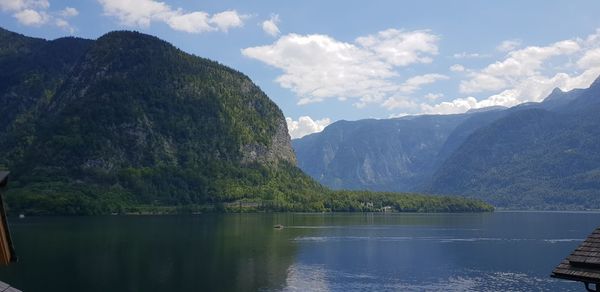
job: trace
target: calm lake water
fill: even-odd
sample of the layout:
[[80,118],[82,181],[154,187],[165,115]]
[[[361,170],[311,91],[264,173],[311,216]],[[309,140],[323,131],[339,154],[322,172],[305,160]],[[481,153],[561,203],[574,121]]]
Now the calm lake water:
[[[489,214],[244,214],[181,216],[125,216],[15,219],[10,223],[20,263],[0,270],[0,279],[24,291],[312,291],[541,291],[582,291],[582,284],[551,279],[549,275],[554,267],[600,224],[600,213],[564,213],[498,212]],[[287,226],[282,230],[273,229],[274,223]]]

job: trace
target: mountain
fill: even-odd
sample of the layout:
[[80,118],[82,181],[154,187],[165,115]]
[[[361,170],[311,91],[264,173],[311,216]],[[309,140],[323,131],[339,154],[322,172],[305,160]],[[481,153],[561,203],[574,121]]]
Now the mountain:
[[429,191],[442,194],[464,194],[483,199],[497,206],[511,208],[532,208],[555,209],[600,208],[600,114],[600,82],[595,81],[590,88],[566,93],[555,91],[542,104],[549,102],[555,103],[557,93],[562,95],[561,106],[530,108],[514,111],[502,118],[475,131],[440,167],[433,176]]
[[339,121],[330,125],[320,133],[313,134],[292,141],[299,163],[299,167],[309,175],[327,186],[338,189],[362,189],[391,191],[396,190],[411,191],[425,179],[436,163],[437,154],[444,144],[452,130],[468,117],[465,115],[450,115],[446,116],[424,116],[377,120],[362,120],[353,122]]
[[587,89],[576,89],[566,92],[556,88],[543,102],[522,104],[512,108],[492,107],[456,115],[416,116],[397,119],[346,121],[333,123],[323,131],[292,141],[301,169],[318,181],[332,188],[398,191],[415,191],[451,195],[460,194],[484,200],[496,206],[511,208],[564,209],[600,208],[600,184],[595,183],[600,170],[595,167],[600,164],[600,142],[598,112],[600,108],[600,78]]
[[589,108],[597,108],[600,104],[600,77],[592,83],[588,89],[584,90],[574,90],[568,93],[573,96],[572,100],[566,106],[561,109],[562,112],[570,113],[583,112],[589,112]]
[[391,191],[416,191],[420,190],[440,164],[473,132],[481,126],[492,122],[507,113],[502,108],[491,108],[464,114],[411,116],[393,119],[346,121],[335,122],[327,127],[322,132],[309,135],[292,141],[298,160],[298,166],[310,176],[329,187],[337,189],[361,189]]
[[18,145],[24,145],[32,134],[33,121],[47,105],[50,97],[54,95],[67,78],[69,73],[82,55],[86,52],[92,43],[92,41],[75,38],[63,38],[52,41],[26,37],[0,28],[0,103],[4,106],[0,107],[0,145],[3,150],[3,155],[0,159],[8,159],[12,160],[21,155]]
[[31,38],[3,30],[0,34],[0,101],[4,106],[0,110],[0,147],[7,150],[0,159],[0,163],[13,170],[13,180],[9,201],[15,209],[57,209],[59,213],[89,213],[130,203],[159,204],[188,204],[248,199],[285,192],[278,198],[267,198],[280,205],[291,204],[291,196],[315,195],[322,188],[297,170],[283,113],[247,76],[212,61],[187,54],[158,38],[134,32],[111,32],[94,41],[74,38],[64,38],[51,41]]
[[6,200],[11,213],[42,214],[95,214],[145,212],[178,212],[263,210],[284,211],[376,211],[388,205],[399,211],[490,211],[492,207],[479,201],[460,198],[433,197],[411,194],[331,192],[298,169],[282,111],[246,75],[213,61],[188,54],[155,37],[135,32],[121,31],[108,33],[96,40],[69,38],[47,40],[32,38],[0,29],[0,125],[0,169],[11,169],[11,181]]

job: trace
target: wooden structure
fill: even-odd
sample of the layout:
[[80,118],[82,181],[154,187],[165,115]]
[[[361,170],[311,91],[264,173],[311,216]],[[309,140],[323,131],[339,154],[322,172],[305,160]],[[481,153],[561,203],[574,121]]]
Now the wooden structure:
[[[11,238],[5,209],[4,204],[2,197],[0,192],[0,258],[0,265],[7,265],[11,262],[15,262],[17,260]],[[0,190],[7,186],[8,180],[9,172],[5,171],[0,171]]]
[[579,246],[553,270],[551,277],[575,281],[583,282],[587,291],[600,291],[600,226]]

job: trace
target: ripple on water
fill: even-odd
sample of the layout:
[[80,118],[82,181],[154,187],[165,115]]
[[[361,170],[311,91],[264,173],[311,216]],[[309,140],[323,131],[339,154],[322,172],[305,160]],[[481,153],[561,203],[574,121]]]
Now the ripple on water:
[[[312,265],[294,264],[288,270],[288,277],[283,291],[408,291],[551,291],[547,287],[562,281],[549,278],[542,278],[524,273],[506,272],[498,271],[494,272],[478,270],[466,269],[459,271],[454,275],[446,278],[413,280],[400,278],[382,277],[366,273],[351,273],[331,270],[322,265]],[[564,291],[578,291],[580,287],[576,285],[566,285],[559,290]]]
[[463,242],[470,242],[493,241],[503,242],[524,241],[536,241],[554,244],[554,243],[571,242],[580,242],[585,239],[579,238],[568,238],[546,239],[509,238],[478,237],[453,238],[451,237],[422,237],[400,236],[300,236],[291,240],[298,242],[323,242],[346,241],[403,241],[433,241],[442,243]]

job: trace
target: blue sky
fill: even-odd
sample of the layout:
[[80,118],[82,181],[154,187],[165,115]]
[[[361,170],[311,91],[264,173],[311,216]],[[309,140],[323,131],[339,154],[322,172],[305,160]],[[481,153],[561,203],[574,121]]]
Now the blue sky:
[[96,38],[111,30],[128,29],[155,35],[190,53],[215,60],[245,73],[267,93],[284,111],[293,138],[321,130],[326,124],[341,119],[386,118],[412,114],[439,114],[463,112],[470,109],[496,105],[510,106],[527,101],[539,101],[557,86],[565,90],[588,86],[600,73],[600,32],[599,1],[282,1],[212,1],[96,0],[74,1],[44,0],[0,0],[0,26],[27,35],[51,39],[71,35],[87,38]]

